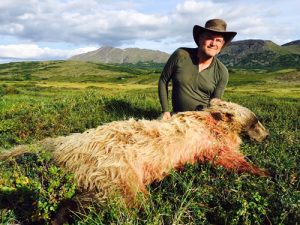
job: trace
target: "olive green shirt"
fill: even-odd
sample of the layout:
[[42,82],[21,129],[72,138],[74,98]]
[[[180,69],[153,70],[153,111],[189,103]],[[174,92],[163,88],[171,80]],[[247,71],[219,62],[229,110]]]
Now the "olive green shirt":
[[215,56],[209,67],[199,73],[197,52],[197,48],[179,48],[171,55],[163,70],[159,80],[158,89],[159,97],[163,112],[170,111],[168,107],[168,86],[170,79],[172,82],[172,104],[174,112],[189,111],[200,110],[207,107],[207,106],[211,98],[220,98],[223,96],[226,85],[227,85],[229,76],[227,68]]

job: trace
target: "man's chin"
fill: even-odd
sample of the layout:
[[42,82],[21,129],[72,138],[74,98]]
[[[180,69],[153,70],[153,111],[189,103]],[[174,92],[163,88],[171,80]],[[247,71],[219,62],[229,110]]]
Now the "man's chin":
[[205,48],[203,49],[202,50],[202,56],[208,59],[216,56],[220,51],[212,49]]
[[210,50],[208,51],[205,52],[205,53],[208,57],[212,57],[216,56],[219,52],[220,51]]

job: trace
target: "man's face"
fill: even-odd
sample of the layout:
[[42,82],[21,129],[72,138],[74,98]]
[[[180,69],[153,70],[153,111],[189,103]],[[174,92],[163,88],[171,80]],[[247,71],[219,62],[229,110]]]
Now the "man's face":
[[219,34],[206,31],[207,32],[202,33],[199,38],[199,50],[208,57],[213,57],[217,55],[221,50],[225,43],[223,36]]

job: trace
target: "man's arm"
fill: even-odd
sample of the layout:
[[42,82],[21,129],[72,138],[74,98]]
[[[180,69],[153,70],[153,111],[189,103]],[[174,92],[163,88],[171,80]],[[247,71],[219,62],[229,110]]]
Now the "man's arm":
[[[176,50],[170,57],[167,62],[161,74],[158,84],[158,92],[159,98],[163,113],[168,112],[170,112],[168,104],[168,85],[175,70],[175,68],[177,61],[177,57]],[[162,116],[164,117],[169,117],[169,115],[167,115],[171,113],[167,113]]]
[[211,98],[217,98],[221,99],[223,95],[229,79],[229,74],[227,69],[225,67],[222,71],[221,76],[221,78],[217,85],[213,94]]

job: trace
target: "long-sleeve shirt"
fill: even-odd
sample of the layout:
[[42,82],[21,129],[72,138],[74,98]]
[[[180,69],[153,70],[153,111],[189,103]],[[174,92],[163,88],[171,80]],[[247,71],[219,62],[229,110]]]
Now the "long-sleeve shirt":
[[209,67],[200,72],[199,71],[199,61],[197,55],[197,48],[179,48],[169,58],[160,76],[158,87],[158,93],[163,112],[167,112],[170,111],[168,105],[168,86],[170,79],[172,82],[172,104],[174,112],[189,111],[198,110],[207,107],[210,99],[215,98],[220,98],[223,96],[225,88],[228,82],[229,76],[228,71],[224,64],[214,57]]

